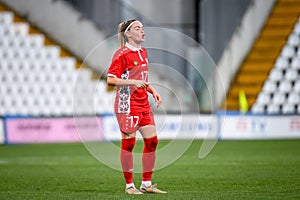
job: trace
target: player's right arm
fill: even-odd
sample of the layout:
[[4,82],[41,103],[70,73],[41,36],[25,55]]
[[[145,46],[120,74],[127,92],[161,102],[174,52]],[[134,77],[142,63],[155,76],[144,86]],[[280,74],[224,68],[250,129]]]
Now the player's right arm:
[[110,86],[135,86],[139,88],[147,88],[149,84],[147,82],[140,80],[132,80],[134,79],[123,80],[123,79],[111,76],[108,76],[107,79],[107,84]]

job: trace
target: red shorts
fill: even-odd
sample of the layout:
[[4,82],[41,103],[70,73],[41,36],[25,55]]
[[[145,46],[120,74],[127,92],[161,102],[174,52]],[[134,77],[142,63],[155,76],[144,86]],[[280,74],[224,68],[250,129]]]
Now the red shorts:
[[148,111],[146,112],[133,112],[128,114],[120,113],[116,113],[116,115],[121,132],[126,133],[133,133],[137,131],[140,127],[148,125],[155,125],[153,112],[152,111]]

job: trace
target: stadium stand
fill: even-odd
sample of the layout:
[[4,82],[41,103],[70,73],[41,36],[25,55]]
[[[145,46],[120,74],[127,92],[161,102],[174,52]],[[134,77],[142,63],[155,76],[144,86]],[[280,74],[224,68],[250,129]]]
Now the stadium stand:
[[[99,114],[107,112],[112,112],[112,98],[113,93],[107,92],[105,80],[92,79],[92,72],[89,68],[78,69],[76,57],[63,56],[62,47],[55,45],[47,45],[46,36],[40,33],[30,33],[31,28],[29,22],[15,22],[15,13],[2,7],[0,10],[0,109],[0,116],[10,115],[33,116],[69,116],[74,114],[83,115],[88,115]],[[75,105],[80,108],[74,113],[73,105]],[[103,96],[110,97],[108,100],[103,100]],[[89,101],[83,100],[89,97]],[[75,86],[76,81],[81,84],[76,84],[76,89]],[[74,104],[74,98],[77,102]]]
[[[299,18],[288,38],[286,43],[277,59],[273,68],[264,84],[263,88],[254,104],[252,108],[252,112],[257,113],[280,114],[294,114],[299,113],[300,94],[299,89],[300,65],[299,61],[300,57],[299,55],[300,39],[299,26],[300,28],[300,18]],[[266,101],[259,100],[261,96],[265,96]]]
[[300,11],[300,2],[296,0],[277,0],[264,27],[248,55],[241,66],[231,87],[227,94],[223,107],[230,110],[239,110],[238,99],[238,91],[242,89],[245,91],[251,111],[258,114],[266,113],[271,114],[292,114],[299,113],[299,92],[296,92],[300,75],[300,53],[299,49],[300,41],[300,21],[299,17]]

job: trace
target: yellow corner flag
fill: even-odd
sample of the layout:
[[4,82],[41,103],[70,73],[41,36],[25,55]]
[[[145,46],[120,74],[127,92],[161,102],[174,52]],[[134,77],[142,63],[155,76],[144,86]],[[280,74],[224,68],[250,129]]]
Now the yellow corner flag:
[[246,113],[248,110],[248,104],[246,96],[244,90],[239,90],[239,104],[240,112],[242,113]]

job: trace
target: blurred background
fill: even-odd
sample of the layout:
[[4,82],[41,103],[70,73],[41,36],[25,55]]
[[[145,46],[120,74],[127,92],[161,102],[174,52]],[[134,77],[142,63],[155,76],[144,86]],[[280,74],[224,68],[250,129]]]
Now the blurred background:
[[[166,49],[176,49],[177,54],[160,49],[148,49],[150,63],[159,63],[174,69],[174,75],[163,70],[153,70],[152,80],[172,89],[182,100],[182,108],[173,105],[174,93],[159,88],[164,100],[164,108],[166,113],[215,113],[220,110],[234,111],[245,114],[275,116],[297,116],[300,112],[300,0],[181,0],[21,0],[0,0],[0,117],[60,117],[101,115],[113,112],[113,91],[106,87],[105,74],[113,53],[119,47],[116,38],[118,24],[127,19],[136,18],[143,22],[145,27],[167,28],[178,32],[186,37],[175,38],[150,32],[151,38],[157,40],[162,39]],[[198,102],[196,110],[192,92],[186,91],[186,84],[173,80],[176,73],[181,74],[191,86]],[[300,123],[297,117],[292,126],[300,130]],[[145,43],[145,47],[151,46],[151,39]]]

